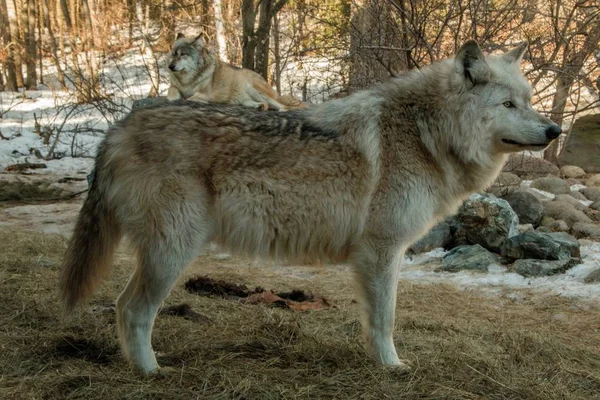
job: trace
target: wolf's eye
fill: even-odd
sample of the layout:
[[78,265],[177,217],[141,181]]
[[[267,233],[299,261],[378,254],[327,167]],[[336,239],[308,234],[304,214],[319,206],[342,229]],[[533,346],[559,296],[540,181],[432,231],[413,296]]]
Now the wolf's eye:
[[506,101],[502,104],[507,108],[515,108],[515,105],[510,101]]

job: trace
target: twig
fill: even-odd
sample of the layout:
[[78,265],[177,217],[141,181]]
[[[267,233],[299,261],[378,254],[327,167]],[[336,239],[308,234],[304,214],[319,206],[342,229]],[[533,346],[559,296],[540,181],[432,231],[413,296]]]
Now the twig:
[[466,364],[466,366],[475,372],[486,378],[500,386],[504,388],[512,391],[516,393],[520,393],[518,391],[502,383],[483,373],[479,371],[473,367],[468,364]]

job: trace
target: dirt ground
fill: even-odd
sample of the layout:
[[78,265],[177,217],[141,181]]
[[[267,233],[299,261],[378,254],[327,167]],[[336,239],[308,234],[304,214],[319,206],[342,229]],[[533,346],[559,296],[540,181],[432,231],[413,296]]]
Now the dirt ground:
[[[56,287],[61,258],[67,243],[63,236],[55,233],[40,234],[2,228],[0,232],[0,399],[430,399],[600,399],[600,306],[553,296],[528,293],[518,296],[484,296],[475,291],[461,291],[445,285],[400,284],[397,312],[396,344],[402,357],[412,363],[413,371],[406,373],[378,366],[367,359],[361,344],[360,326],[350,270],[345,266],[308,267],[279,266],[212,253],[199,257],[180,280],[164,306],[187,304],[186,313],[162,313],[156,320],[153,341],[160,363],[178,372],[161,378],[144,378],[129,368],[120,355],[115,328],[114,301],[131,271],[133,260],[125,245],[120,249],[112,276],[91,300],[70,317],[61,316]],[[253,287],[258,286],[280,292],[303,289],[324,297],[336,307],[306,312],[245,303],[225,298],[200,296],[184,290],[186,280],[199,274]]]

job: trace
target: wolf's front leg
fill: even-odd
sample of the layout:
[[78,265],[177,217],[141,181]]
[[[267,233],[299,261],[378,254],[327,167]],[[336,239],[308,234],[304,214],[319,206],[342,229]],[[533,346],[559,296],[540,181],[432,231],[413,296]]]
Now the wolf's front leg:
[[167,98],[169,101],[173,101],[181,99],[182,97],[178,89],[173,86],[170,86],[167,93]]
[[357,284],[361,297],[361,305],[363,328],[364,335],[368,352],[381,364],[407,368],[409,367],[398,358],[393,340],[399,264],[401,253],[397,243],[387,240],[367,238],[352,256],[352,261],[355,271]]

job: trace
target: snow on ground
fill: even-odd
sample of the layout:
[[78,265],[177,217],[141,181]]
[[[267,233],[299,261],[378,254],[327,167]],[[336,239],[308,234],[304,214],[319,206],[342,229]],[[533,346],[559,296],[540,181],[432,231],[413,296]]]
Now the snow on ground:
[[446,252],[442,249],[435,249],[430,252],[417,255],[412,259],[405,259],[401,268],[400,280],[418,283],[448,283],[466,290],[479,290],[492,295],[504,293],[508,290],[515,289],[529,289],[541,292],[547,292],[571,298],[580,298],[590,300],[600,300],[600,284],[584,283],[583,279],[592,271],[600,268],[600,243],[581,240],[581,253],[582,263],[564,273],[547,277],[527,278],[509,271],[506,267],[499,265],[489,265],[487,273],[467,271],[453,272],[434,272],[440,264],[440,259]]

